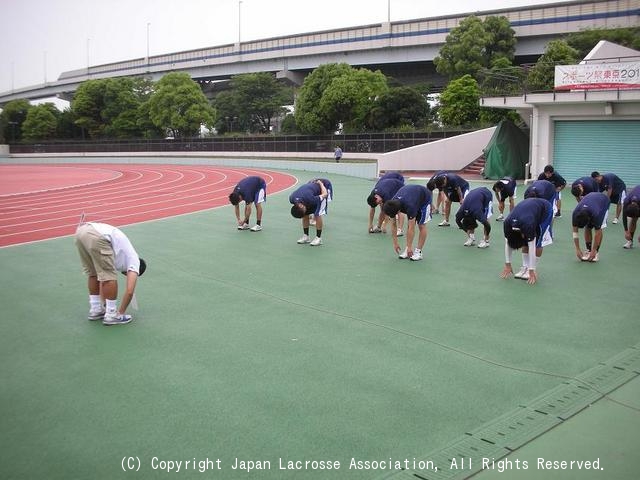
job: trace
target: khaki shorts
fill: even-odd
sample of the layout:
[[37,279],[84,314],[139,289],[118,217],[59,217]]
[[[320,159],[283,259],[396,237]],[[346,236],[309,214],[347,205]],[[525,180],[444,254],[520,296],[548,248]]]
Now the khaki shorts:
[[76,229],[75,243],[79,253],[84,272],[89,276],[97,276],[98,281],[102,281],[117,280],[117,273],[115,268],[114,253],[111,244],[94,228],[88,224],[82,224]]

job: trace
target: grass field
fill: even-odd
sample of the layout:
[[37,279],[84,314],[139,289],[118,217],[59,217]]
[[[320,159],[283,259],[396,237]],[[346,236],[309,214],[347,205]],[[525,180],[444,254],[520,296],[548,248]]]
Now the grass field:
[[[337,175],[331,177],[336,192],[325,222],[323,247],[296,245],[301,223],[289,215],[288,191],[267,197],[262,232],[236,231],[231,206],[122,228],[149,265],[137,288],[140,309],[129,326],[107,327],[86,320],[88,305],[84,279],[71,236],[0,249],[2,317],[0,324],[0,432],[0,477],[8,479],[161,478],[173,462],[181,461],[179,478],[264,479],[372,479],[390,472],[349,468],[351,461],[419,459],[640,342],[636,286],[640,249],[623,250],[622,224],[607,227],[598,264],[584,264],[574,258],[569,215],[576,202],[565,194],[562,218],[556,221],[554,244],[544,249],[537,286],[498,277],[505,261],[501,224],[493,223],[492,245],[486,250],[462,247],[466,236],[455,228],[438,228],[439,215],[430,223],[424,262],[398,261],[388,235],[367,235],[367,197],[373,182]],[[604,475],[622,464],[620,476],[636,471],[630,458],[614,458],[601,478],[627,478]],[[340,462],[340,470],[296,468],[313,461]],[[637,448],[639,419],[637,413],[625,424]],[[313,177],[310,172],[294,172],[303,183]],[[292,460],[294,469],[279,469]],[[512,471],[503,478],[521,478]]]

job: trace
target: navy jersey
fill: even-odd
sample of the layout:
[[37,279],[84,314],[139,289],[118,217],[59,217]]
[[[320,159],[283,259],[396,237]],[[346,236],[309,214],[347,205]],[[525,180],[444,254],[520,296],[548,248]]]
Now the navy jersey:
[[379,195],[382,199],[383,203],[393,198],[393,197],[402,186],[404,186],[404,180],[400,180],[396,178],[386,178],[382,177],[376,184],[374,188],[371,193]]
[[623,203],[624,208],[630,204],[630,203],[634,202],[640,205],[640,184],[632,189],[626,197]]
[[[316,184],[316,180],[313,180],[301,186],[290,194],[289,200],[291,204],[301,203],[305,205],[307,212],[314,212],[323,200],[320,197],[322,191],[320,185]],[[318,179],[323,183],[328,192],[328,196],[327,200],[331,201],[333,194],[332,186],[329,180],[325,179]]]
[[555,185],[551,182],[545,179],[541,180],[537,180],[531,183],[527,188],[524,193],[524,198],[536,197],[545,199],[552,203],[553,203],[556,198],[557,191]]
[[465,192],[469,190],[469,184],[466,180],[459,176],[455,174],[451,173],[447,173],[443,175],[447,178],[447,182],[443,189],[446,195],[450,200],[455,201],[461,201],[463,200],[457,197],[457,193],[456,191],[458,187],[462,192],[463,197]]
[[582,188],[582,194],[583,196],[589,193],[601,191],[598,184],[593,177],[586,177],[581,177],[576,180],[572,183],[572,190],[576,186],[580,185]]
[[552,214],[552,206],[550,202],[541,198],[527,198],[517,204],[504,221],[504,231],[505,237],[509,238],[512,232],[518,230],[523,234],[526,241],[529,242],[536,238],[540,238],[543,233],[543,227]]
[[413,219],[417,217],[418,213],[422,210],[425,205],[431,205],[432,194],[425,186],[410,184],[410,185],[406,185],[399,189],[393,198],[399,200],[401,206],[400,211],[406,214],[409,219]]
[[611,197],[617,196],[626,190],[626,186],[624,182],[616,175],[612,173],[606,173],[602,175],[602,179],[599,185],[599,191],[604,192],[611,189]]
[[538,176],[538,180],[547,180],[551,182],[557,188],[563,188],[566,184],[566,180],[560,175],[556,172],[555,171],[550,175],[552,176],[547,177],[544,172],[542,173]]
[[240,181],[234,189],[234,191],[242,196],[242,199],[247,203],[255,202],[254,201],[258,193],[262,189],[266,189],[266,184],[265,180],[258,176],[250,176]]
[[492,199],[492,193],[487,187],[480,187],[470,191],[464,199],[456,215],[456,222],[461,229],[462,227],[462,218],[467,217],[471,217],[484,224],[487,220],[489,209]]
[[403,175],[401,173],[397,172],[387,172],[379,178],[378,183],[376,183],[376,187],[380,181],[388,179],[395,179],[401,181],[403,185],[404,184],[405,180]]
[[577,205],[574,210],[572,216],[572,226],[577,228],[576,221],[576,216],[582,211],[587,211],[589,215],[589,221],[585,228],[591,228],[600,229],[603,224],[609,208],[610,202],[609,198],[606,194],[599,192],[593,192],[584,196]]
[[499,181],[503,186],[503,188],[497,192],[497,196],[499,201],[504,202],[508,198],[514,196],[517,184],[515,179],[511,177],[507,176],[500,179]]

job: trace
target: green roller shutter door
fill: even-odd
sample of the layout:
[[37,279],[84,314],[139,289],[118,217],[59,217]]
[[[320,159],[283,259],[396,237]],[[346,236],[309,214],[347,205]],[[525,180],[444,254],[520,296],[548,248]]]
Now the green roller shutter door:
[[632,187],[640,184],[640,121],[613,120],[609,121],[556,121],[554,135],[554,167],[570,184],[576,179],[582,176],[588,176],[592,171],[596,170],[602,173],[611,172],[615,174],[625,181],[628,190]]

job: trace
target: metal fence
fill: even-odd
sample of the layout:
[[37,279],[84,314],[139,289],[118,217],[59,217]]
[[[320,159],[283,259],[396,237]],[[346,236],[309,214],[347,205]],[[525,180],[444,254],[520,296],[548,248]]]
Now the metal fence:
[[313,152],[323,152],[332,153],[338,144],[345,153],[384,153],[459,135],[473,131],[473,129],[460,129],[456,130],[439,130],[418,132],[354,134],[314,136],[288,135],[242,136],[227,136],[204,138],[162,139],[107,140],[85,141],[58,141],[35,143],[17,143],[9,145],[11,153],[44,153],[139,152]]

